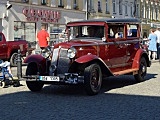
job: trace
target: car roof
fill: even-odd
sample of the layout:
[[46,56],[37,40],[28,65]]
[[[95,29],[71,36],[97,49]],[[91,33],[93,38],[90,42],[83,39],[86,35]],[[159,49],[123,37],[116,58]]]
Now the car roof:
[[135,18],[107,18],[105,19],[96,19],[86,20],[76,21],[70,22],[67,24],[71,23],[75,23],[88,22],[100,22],[113,23],[140,23],[141,21],[139,19]]

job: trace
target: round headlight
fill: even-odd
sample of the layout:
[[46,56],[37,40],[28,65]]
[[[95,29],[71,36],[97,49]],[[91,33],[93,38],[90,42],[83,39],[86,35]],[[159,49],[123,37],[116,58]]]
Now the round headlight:
[[51,51],[49,47],[47,47],[41,51],[43,57],[47,58],[51,55]]
[[68,49],[68,54],[66,55],[70,58],[74,58],[76,54],[77,51],[76,50],[73,46],[72,48]]

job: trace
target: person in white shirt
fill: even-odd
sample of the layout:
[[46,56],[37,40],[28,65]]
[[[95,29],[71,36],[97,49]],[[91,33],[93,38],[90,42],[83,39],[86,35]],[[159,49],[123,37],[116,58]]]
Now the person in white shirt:
[[160,49],[158,49],[160,46],[160,27],[157,27],[156,31],[154,32],[157,36],[157,59],[159,59],[160,51]]

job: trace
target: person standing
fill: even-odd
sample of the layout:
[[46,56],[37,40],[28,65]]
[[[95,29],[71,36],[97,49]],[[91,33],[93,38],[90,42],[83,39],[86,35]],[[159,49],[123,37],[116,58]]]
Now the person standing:
[[160,48],[160,27],[157,27],[156,31],[154,32],[157,36],[157,59],[159,59],[160,50],[159,46]]
[[149,60],[151,56],[154,61],[156,57],[157,48],[156,46],[157,44],[157,35],[153,32],[155,32],[155,29],[152,28],[150,31],[149,38],[148,36],[149,42],[149,48],[148,46],[149,54]]
[[47,47],[48,46],[49,38],[49,34],[46,30],[46,26],[43,24],[41,25],[41,29],[37,34],[37,40],[40,48],[43,49]]

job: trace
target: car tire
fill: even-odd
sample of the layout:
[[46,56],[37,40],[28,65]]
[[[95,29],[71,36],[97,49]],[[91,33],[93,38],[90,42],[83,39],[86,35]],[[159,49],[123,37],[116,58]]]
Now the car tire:
[[[26,81],[26,84],[29,89],[33,92],[35,92],[40,91],[43,87],[44,83],[43,83],[40,81]],[[38,70],[36,65],[29,65],[26,70],[26,76],[29,75],[37,75]]]
[[6,86],[6,82],[5,81],[1,81],[0,84],[0,88],[5,88]]
[[102,74],[100,66],[97,64],[91,64],[91,65],[85,68],[84,73],[84,82],[85,90],[88,95],[94,95],[98,94],[101,88],[102,82]]
[[144,77],[146,76],[147,70],[147,63],[145,58],[143,56],[140,61],[139,67],[138,74],[134,75],[135,79],[137,82],[141,82],[145,81]]
[[13,66],[17,66],[18,53],[13,53],[10,58],[10,65]]

